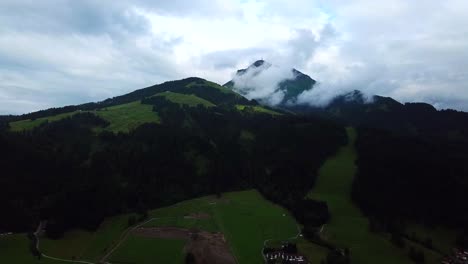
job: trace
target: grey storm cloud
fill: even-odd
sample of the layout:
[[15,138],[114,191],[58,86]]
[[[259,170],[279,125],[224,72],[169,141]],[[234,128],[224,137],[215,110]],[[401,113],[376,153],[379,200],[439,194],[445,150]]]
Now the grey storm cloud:
[[159,82],[191,76],[198,76],[222,83],[230,80],[237,69],[244,68],[254,61],[261,58],[284,68],[296,68],[317,80],[319,85],[299,98],[300,103],[322,105],[336,94],[358,89],[369,95],[376,94],[393,97],[402,101],[426,101],[438,107],[468,110],[468,49],[468,2],[460,0],[435,1],[429,0],[424,2],[397,0],[378,2],[369,0],[347,1],[296,0],[198,0],[194,1],[104,0],[45,0],[41,1],[19,0],[2,0],[0,4],[0,114],[23,113],[50,107],[100,100]]

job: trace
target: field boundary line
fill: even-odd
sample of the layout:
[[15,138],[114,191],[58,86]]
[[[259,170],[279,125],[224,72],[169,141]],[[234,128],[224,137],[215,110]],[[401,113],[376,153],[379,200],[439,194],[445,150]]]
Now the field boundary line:
[[36,231],[33,233],[36,239],[36,249],[39,253],[40,252],[41,257],[47,258],[49,259],[56,260],[64,262],[78,263],[87,264],[96,264],[94,263],[85,261],[75,260],[63,259],[49,256],[45,254],[40,251],[40,242],[38,234],[42,231],[44,223],[44,221],[41,221],[38,226]]
[[90,262],[82,260],[76,260],[59,258],[50,256],[40,251],[40,245],[39,234],[42,230],[42,228],[43,222],[41,221],[36,231],[33,233],[36,238],[36,248],[40,253],[42,257],[54,260],[65,262],[75,263],[90,264],[95,264],[99,263],[112,264],[109,262],[105,261],[126,239],[131,231],[135,230],[135,229],[140,227],[145,224],[154,220],[161,219],[176,218],[178,217],[160,217],[156,218],[152,218],[144,222],[138,224],[132,227],[127,228],[123,233],[122,232],[121,238],[119,241],[106,255],[102,257],[100,261],[96,263],[94,262]]
[[127,228],[121,236],[121,238],[117,244],[105,255],[101,258],[100,263],[108,263],[110,264],[110,262],[107,262],[106,259],[111,256],[114,251],[125,241],[130,233],[136,229],[154,220],[162,219],[166,219],[179,218],[177,217],[158,217],[156,218],[152,218],[148,220],[138,224],[132,227]]
[[49,256],[45,254],[41,253],[42,257],[54,260],[65,262],[77,263],[90,264],[96,264],[94,263],[85,261],[75,260],[70,260],[58,258]]

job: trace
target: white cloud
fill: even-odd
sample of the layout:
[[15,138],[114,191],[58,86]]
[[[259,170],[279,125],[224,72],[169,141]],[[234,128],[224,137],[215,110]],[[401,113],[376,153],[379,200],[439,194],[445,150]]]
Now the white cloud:
[[[395,97],[404,101],[427,101],[442,108],[451,107],[468,110],[468,72],[468,18],[466,14],[468,2],[460,0],[410,2],[402,0],[379,2],[368,0],[349,1],[265,0],[130,1],[92,0],[73,1],[51,0],[38,1],[20,0],[2,0],[0,6],[0,113],[22,113],[49,107],[103,99],[159,82],[191,76],[197,76],[223,83],[229,80],[236,69],[245,67],[251,62],[261,58],[284,67],[295,67],[320,82],[324,92],[318,95],[308,94],[302,98],[326,98],[335,92],[358,89],[366,92]],[[281,95],[276,93],[272,100],[277,100]]]
[[242,74],[237,75],[233,77],[234,86],[234,90],[243,95],[249,99],[254,99],[270,105],[278,105],[284,100],[284,91],[279,90],[279,85],[281,81],[295,78],[291,68],[289,68],[273,65],[266,62],[257,67],[250,67]]

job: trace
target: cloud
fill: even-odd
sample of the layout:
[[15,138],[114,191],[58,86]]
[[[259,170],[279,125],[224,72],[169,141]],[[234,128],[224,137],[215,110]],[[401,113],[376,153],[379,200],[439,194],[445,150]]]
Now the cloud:
[[[234,75],[232,80],[234,84],[234,90],[243,95],[249,99],[254,99],[269,105],[274,106],[284,103],[285,92],[279,88],[282,81],[293,80],[296,76],[293,70],[294,65],[303,66],[307,64],[320,46],[327,45],[329,40],[335,37],[335,32],[333,28],[330,24],[325,24],[321,30],[316,34],[310,30],[301,28],[293,30],[291,38],[286,41],[287,42],[281,50],[275,49],[267,50],[269,49],[262,50],[263,56],[268,61],[259,67],[250,66],[244,73]],[[228,56],[250,54],[249,50],[230,52]],[[304,101],[306,98],[313,99],[309,96],[305,95],[301,97],[300,103],[309,104],[313,104],[312,100]],[[274,62],[272,66],[269,61]],[[225,59],[223,61],[230,61]]]
[[[447,1],[443,3],[432,1],[421,3],[394,0],[381,3],[361,0],[357,2],[332,1],[327,3],[329,9],[332,9],[334,14],[333,25],[341,35],[334,43],[316,52],[310,64],[309,71],[314,72],[314,76],[331,89],[362,90],[369,94],[376,94],[393,97],[404,102],[411,101],[423,101],[435,104],[440,108],[451,107],[468,111],[468,90],[466,86],[468,75],[463,69],[468,66],[468,52],[464,49],[468,44],[467,30],[468,18],[461,15],[460,8],[467,9],[468,3],[461,1]],[[465,104],[455,102],[465,101]]]
[[[236,70],[260,58],[285,68],[296,68],[320,82],[321,94],[306,94],[301,97],[304,101],[315,99],[320,102],[334,93],[358,89],[370,94],[392,96],[401,101],[426,101],[442,108],[451,107],[468,111],[468,74],[465,70],[468,66],[468,18],[465,13],[468,8],[466,1],[459,0],[412,2],[401,0],[390,0],[381,3],[369,0],[345,1],[298,0],[293,2],[284,0],[196,0],[192,1],[106,0],[45,0],[40,2],[27,0],[2,0],[0,6],[0,114],[29,112],[44,108],[100,100],[164,81],[191,76],[197,76],[221,83],[228,81]],[[274,94],[275,102],[282,94]]]
[[236,75],[233,79],[234,85],[233,89],[244,96],[249,99],[254,99],[269,105],[278,105],[284,100],[284,91],[279,90],[279,86],[280,82],[290,79],[294,79],[295,76],[290,68],[283,67],[269,64],[267,61],[258,67],[252,66],[246,69],[244,73]]

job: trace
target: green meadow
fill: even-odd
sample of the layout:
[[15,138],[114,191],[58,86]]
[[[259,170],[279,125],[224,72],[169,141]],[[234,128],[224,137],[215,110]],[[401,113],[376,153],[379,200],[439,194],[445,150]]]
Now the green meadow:
[[401,249],[392,244],[388,235],[369,232],[369,225],[368,220],[351,200],[351,189],[354,176],[356,172],[355,160],[357,156],[354,144],[356,137],[356,131],[352,128],[347,129],[349,141],[347,145],[342,147],[335,156],[331,158],[321,167],[315,187],[307,196],[310,198],[327,202],[331,215],[331,222],[325,225],[321,234],[326,240],[341,248],[349,248],[351,253],[351,259],[352,263],[370,264],[375,263],[387,264],[402,263],[412,263],[408,256],[407,250],[410,246],[423,251],[426,257],[426,263],[440,263],[441,256],[435,252],[413,243],[409,241],[405,241],[407,245],[407,249]]
[[[282,240],[296,236],[299,232],[294,218],[284,209],[266,200],[255,190],[248,191],[234,192],[224,194],[219,199],[214,196],[209,196],[182,202],[172,206],[151,211],[150,217],[163,217],[157,221],[148,223],[148,225],[152,225],[163,226],[162,222],[166,222],[165,226],[175,226],[188,228],[193,227],[209,231],[221,231],[225,236],[229,244],[231,249],[239,263],[263,263],[261,251],[265,240],[274,239]],[[205,213],[212,216],[208,219],[196,219],[198,220],[179,218],[164,218],[167,217],[182,217],[195,213]]]
[[195,107],[198,105],[202,105],[206,107],[212,107],[216,105],[214,104],[209,101],[192,94],[186,94],[176,93],[168,91],[154,95],[157,96],[161,96],[172,102],[183,105],[187,105],[191,107]]
[[273,115],[280,115],[282,114],[272,110],[271,110],[261,106],[255,105],[257,106],[239,105],[235,105],[236,109],[240,111],[247,112],[261,113]]
[[156,263],[173,264],[183,264],[185,255],[184,256],[183,249],[185,244],[184,240],[149,238],[131,235],[126,240],[112,256],[109,261],[112,263],[127,263],[150,264]]
[[106,253],[117,243],[128,226],[128,219],[131,215],[122,215],[110,218],[109,218],[104,221],[96,232],[89,232],[80,230],[76,230],[65,233],[64,237],[59,240],[53,240],[45,238],[40,238],[40,251],[48,255],[65,259],[77,259],[91,261],[99,261],[101,256],[102,256]]
[[0,237],[0,263],[10,264],[61,264],[68,263],[61,261],[48,259],[46,258],[41,258],[40,260],[32,255],[29,249],[29,240],[26,234],[17,234],[13,235],[4,236]]
[[142,226],[145,227],[176,227],[190,229],[195,229],[207,231],[212,232],[218,232],[219,228],[217,224],[213,218],[201,219],[190,218],[182,217],[168,217],[166,218],[161,218],[155,219]]
[[110,123],[110,125],[103,130],[111,131],[116,133],[119,132],[123,132],[125,133],[130,131],[145,123],[159,123],[160,119],[157,113],[152,111],[152,106],[143,104],[139,101],[129,103],[101,109],[93,112],[97,115]]
[[12,122],[9,123],[11,131],[17,132],[27,130],[31,130],[34,128],[39,126],[44,123],[58,121],[67,117],[69,117],[80,112],[76,111],[74,112],[59,114],[54,116],[39,118],[33,120],[29,119]]
[[405,253],[394,246],[386,237],[374,234],[369,231],[367,218],[365,218],[357,207],[351,202],[351,187],[356,169],[355,162],[357,155],[354,146],[356,136],[355,129],[349,128],[347,129],[349,141],[347,145],[342,147],[335,156],[331,158],[321,167],[317,181],[313,190],[309,193],[308,197],[310,198],[327,202],[331,215],[331,221],[323,229],[322,235],[330,242],[342,248],[349,248],[351,253],[351,259],[353,263],[371,264],[376,263],[386,264],[403,263],[411,263]]
[[284,209],[267,201],[256,191],[245,191],[243,192],[229,193],[224,195],[225,202],[222,201],[213,206],[213,213],[215,218],[230,244],[234,254],[240,263],[262,263],[263,259],[261,253],[264,241],[270,239],[274,239],[279,240],[294,237],[298,234],[298,228],[294,218]]
[[[284,209],[266,200],[255,190],[224,193],[220,198],[213,196],[207,196],[178,203],[174,205],[150,211],[145,227],[168,226],[186,228],[193,228],[213,232],[222,232],[225,236],[229,246],[239,263],[263,263],[261,251],[266,240],[284,240],[294,237],[298,234],[298,227],[293,217]],[[107,260],[111,262],[140,263],[181,263],[184,257],[183,249],[184,241],[147,238],[131,235],[125,236],[130,215],[123,215],[106,219],[95,233],[77,230],[66,233],[62,239],[52,240],[44,238],[40,238],[40,248],[42,253],[54,257],[88,261],[96,263],[111,250],[116,248]],[[29,241],[24,233],[6,238],[0,238],[0,263],[36,263],[29,251],[28,246]],[[203,213],[210,216],[196,219],[189,215]],[[57,263],[61,261],[46,260],[39,263]],[[121,239],[123,243],[116,247]]]
[[[101,130],[111,131],[115,133],[120,132],[126,133],[145,123],[159,123],[160,119],[157,113],[152,110],[152,106],[143,104],[139,101],[118,105],[97,110],[91,112],[102,118],[110,123],[106,128],[99,128],[95,131],[103,131]],[[80,112],[81,111],[74,111],[76,112],[65,113],[53,116],[41,118],[33,120],[28,119],[19,121],[11,122],[10,125],[12,131],[19,131],[30,130],[46,122],[51,122],[58,121],[67,117],[69,117]]]

